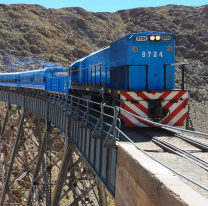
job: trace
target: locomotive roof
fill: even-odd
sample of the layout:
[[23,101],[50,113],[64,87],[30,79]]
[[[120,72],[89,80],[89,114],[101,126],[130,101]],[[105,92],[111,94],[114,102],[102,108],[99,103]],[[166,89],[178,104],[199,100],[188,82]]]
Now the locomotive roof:
[[95,51],[88,55],[89,56],[93,55],[99,52],[107,49],[111,47],[109,45],[108,47],[104,47],[100,49]]
[[[171,33],[161,32],[154,31],[150,32],[145,32],[135,33],[131,33],[113,42],[119,41],[121,39],[128,37],[128,38],[132,36],[133,35],[149,35],[153,34],[152,35],[156,34],[160,34],[173,35],[175,38],[175,35]],[[74,62],[70,65],[68,66],[73,66],[73,65],[82,61],[88,57],[102,51],[107,49],[111,47],[109,46],[105,47],[104,47],[95,51],[94,51],[87,56],[85,56],[81,58]],[[113,43],[112,41],[111,43]]]
[[[161,34],[172,35],[176,36],[175,35],[171,33],[161,32],[155,31],[151,31],[153,32],[147,32],[133,33],[127,35],[121,38],[129,37],[133,35],[150,35],[153,34],[151,35],[157,34]],[[117,41],[120,39],[116,40]]]
[[88,57],[97,53],[105,50],[111,47],[109,45],[108,47],[104,47],[91,53],[87,56],[85,56],[81,58],[74,62],[70,65],[68,66],[73,66],[74,64],[82,61]]

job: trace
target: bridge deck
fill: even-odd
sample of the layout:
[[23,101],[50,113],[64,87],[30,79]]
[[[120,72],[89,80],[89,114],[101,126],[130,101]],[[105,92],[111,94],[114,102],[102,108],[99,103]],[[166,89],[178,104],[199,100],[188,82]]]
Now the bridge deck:
[[[119,160],[126,170],[125,164],[136,159],[136,161],[141,162],[136,156],[132,156],[132,160],[123,160],[124,154],[117,158],[117,152],[118,140],[125,142],[120,144],[124,150],[130,148],[130,150],[135,151],[135,147],[126,142],[125,138],[118,131],[119,120],[117,117],[117,112],[115,108],[109,108],[114,110],[114,115],[110,115],[104,116],[104,105],[92,106],[91,102],[83,103],[78,97],[49,96],[44,92],[36,94],[30,90],[28,91],[20,91],[11,89],[11,90],[0,92],[0,101],[8,102],[12,104],[18,105],[43,117],[48,121],[49,121],[66,134],[71,140],[106,187],[115,198],[115,191],[121,187],[118,173],[120,172],[118,168],[120,165]],[[143,135],[139,134],[139,129],[126,128],[122,128],[121,131],[126,133],[134,141],[136,145],[146,150],[152,150],[150,151],[153,156],[163,159],[163,155],[165,154],[167,159],[167,164],[172,163],[173,156],[166,153],[157,153],[162,151],[158,146],[148,140]],[[132,172],[132,166],[127,164],[131,172],[136,175],[136,169]],[[141,155],[138,150],[134,155]],[[198,199],[201,196],[195,195]],[[156,133],[153,128],[152,133]],[[162,167],[157,165],[153,167]],[[127,154],[132,152],[126,151]],[[101,109],[101,113],[97,111]],[[146,129],[142,129],[143,133]],[[138,169],[140,168],[138,163]]]

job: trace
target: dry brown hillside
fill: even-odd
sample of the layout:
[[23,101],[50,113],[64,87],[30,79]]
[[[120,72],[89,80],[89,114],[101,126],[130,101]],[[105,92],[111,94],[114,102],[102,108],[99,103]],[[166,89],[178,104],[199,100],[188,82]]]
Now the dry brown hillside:
[[174,33],[177,37],[176,44],[176,51],[177,61],[185,61],[191,64],[188,70],[189,82],[193,88],[195,98],[200,98],[200,92],[206,94],[208,79],[208,34],[208,5],[197,7],[191,7],[171,5],[161,7],[147,8],[138,8],[127,10],[121,10],[114,13],[102,12],[89,12],[81,8],[47,9],[38,5],[26,5],[22,4],[14,5],[6,5],[0,4],[0,71],[6,71],[25,70],[17,60],[30,57],[50,62],[55,62],[59,63],[64,67],[75,60],[103,46],[107,46],[113,41],[129,33],[148,31],[157,31]]

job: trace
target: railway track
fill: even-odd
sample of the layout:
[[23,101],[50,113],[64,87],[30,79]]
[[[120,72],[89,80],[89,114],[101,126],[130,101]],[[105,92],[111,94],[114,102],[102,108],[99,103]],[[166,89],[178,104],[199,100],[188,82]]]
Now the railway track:
[[[138,134],[140,134],[142,135],[153,142],[160,147],[165,151],[176,154],[189,160],[193,162],[204,169],[208,171],[208,162],[207,162],[200,158],[187,151],[176,146],[164,140],[160,139],[161,138],[157,136],[145,131],[146,132],[136,129]],[[158,128],[159,133],[160,132],[164,132],[164,133],[172,136],[173,137],[177,137],[190,144],[206,152],[208,151],[208,144],[201,142],[192,138],[187,137],[183,135],[179,134],[169,130],[161,128]]]
[[[128,136],[138,136],[138,134],[153,142],[165,151],[178,155],[194,163],[207,171],[208,171],[208,162],[194,155],[190,152],[186,150],[172,144],[164,140],[160,139],[160,136],[166,136],[175,137],[180,139],[194,146],[195,147],[201,149],[198,151],[207,152],[208,152],[208,144],[202,142],[197,140],[167,129],[161,128],[150,128],[146,131],[147,127],[146,129],[130,127],[126,127],[122,124],[123,127],[121,129],[124,133],[129,132]],[[113,120],[112,119],[106,116],[105,118],[105,122],[109,123]],[[91,115],[96,116],[99,118],[99,114],[96,114],[96,110],[90,112]],[[104,128],[107,132],[110,128],[106,125],[104,125]],[[91,116],[90,115],[89,119],[96,124],[96,120],[91,118]],[[156,132],[153,136],[150,131],[156,129]],[[126,141],[121,135],[120,140],[122,141]],[[131,139],[136,143],[135,139],[133,138]]]
[[186,136],[172,131],[165,129],[161,129],[163,130],[167,133],[171,135],[175,136],[191,144],[192,145],[196,146],[196,147],[201,149],[203,151],[207,151],[208,153],[208,144],[202,142]]

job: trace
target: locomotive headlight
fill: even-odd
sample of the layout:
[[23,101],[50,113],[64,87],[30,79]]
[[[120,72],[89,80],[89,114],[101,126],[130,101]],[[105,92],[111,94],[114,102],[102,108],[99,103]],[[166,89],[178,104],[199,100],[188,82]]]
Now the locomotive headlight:
[[156,35],[156,39],[158,42],[161,38],[162,37],[158,35],[157,37]]
[[150,40],[153,41],[155,40],[155,36],[150,36]]

